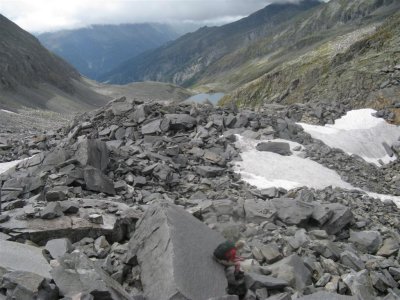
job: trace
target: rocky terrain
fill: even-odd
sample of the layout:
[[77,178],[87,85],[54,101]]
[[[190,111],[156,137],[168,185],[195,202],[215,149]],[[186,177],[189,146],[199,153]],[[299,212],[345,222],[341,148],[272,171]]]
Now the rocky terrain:
[[101,79],[119,83],[147,80],[154,80],[175,83],[204,92],[226,92],[224,103],[233,102],[241,106],[259,107],[264,103],[277,103],[286,104],[328,101],[334,100],[343,103],[350,103],[354,108],[365,107],[379,108],[399,98],[399,76],[397,70],[400,59],[398,51],[399,37],[399,0],[360,0],[348,1],[338,0],[324,1],[304,0],[291,3],[275,3],[239,21],[219,27],[206,27],[184,36],[169,44],[138,56],[120,66]]
[[24,109],[25,108],[47,110],[55,111],[61,113],[81,112],[99,107],[107,103],[110,99],[95,92],[85,84],[80,75],[74,68],[57,56],[45,49],[35,37],[22,29],[2,15],[0,17],[0,108],[10,110]]
[[[148,102],[122,97],[97,110],[80,115],[59,130],[48,131],[26,143],[7,138],[0,140],[0,149],[17,149],[15,156],[3,152],[2,161],[31,156],[0,175],[2,181],[0,228],[0,299],[211,299],[215,300],[246,299],[400,299],[399,226],[399,208],[391,201],[382,201],[368,196],[365,192],[328,187],[319,191],[304,187],[291,190],[276,188],[260,190],[244,182],[232,167],[241,155],[236,143],[238,134],[264,140],[279,138],[300,143],[309,158],[335,170],[355,187],[360,187],[367,191],[400,195],[398,159],[382,167],[367,163],[360,158],[329,147],[311,137],[296,122],[319,124],[329,123],[349,110],[344,105],[321,106],[299,104],[287,106],[269,105],[258,111],[240,110],[235,106],[220,108],[207,105],[181,104],[168,105],[164,102]],[[236,240],[240,238],[247,242],[241,254],[245,259],[241,264],[244,274],[243,279],[235,279],[232,268],[225,269],[212,258],[213,249],[224,239]],[[260,143],[258,150],[292,155],[286,143],[271,143],[269,148]],[[387,151],[399,152],[396,142]],[[384,110],[379,116],[388,117]]]

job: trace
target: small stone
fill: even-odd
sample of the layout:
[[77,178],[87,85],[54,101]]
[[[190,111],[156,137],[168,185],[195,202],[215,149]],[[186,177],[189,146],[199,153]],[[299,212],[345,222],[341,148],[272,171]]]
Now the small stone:
[[103,224],[103,216],[99,214],[90,214],[89,216],[89,220],[91,223],[98,224]]

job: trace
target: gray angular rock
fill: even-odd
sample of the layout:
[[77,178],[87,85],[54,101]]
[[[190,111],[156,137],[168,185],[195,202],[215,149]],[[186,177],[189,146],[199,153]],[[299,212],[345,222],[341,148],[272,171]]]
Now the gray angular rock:
[[277,212],[275,208],[271,202],[251,199],[247,199],[243,204],[246,221],[258,224],[260,224],[265,221],[273,222],[276,218]]
[[198,166],[196,169],[197,174],[201,175],[200,176],[208,178],[215,177],[222,175],[225,171],[225,169],[224,168],[208,166]]
[[59,202],[49,202],[40,213],[40,217],[43,219],[48,219],[48,220],[63,216],[63,210]]
[[353,296],[357,296],[364,300],[371,300],[376,299],[376,294],[371,281],[367,270],[363,270],[357,273],[346,274],[342,276],[342,280],[347,286],[350,290]]
[[264,245],[259,246],[261,253],[265,259],[268,264],[270,264],[275,263],[275,262],[280,260],[283,257],[278,248],[277,244],[273,243],[269,243]]
[[58,290],[53,284],[52,288],[43,276],[30,272],[22,271],[14,271],[4,275],[2,279],[2,288],[7,289],[7,299],[30,300],[35,299],[39,299],[54,300],[58,299]]
[[48,241],[45,246],[45,249],[49,251],[50,255],[55,259],[57,259],[61,257],[67,253],[71,252],[74,249],[70,240],[66,238],[62,238],[60,239],[53,239]]
[[388,257],[394,254],[399,251],[399,248],[400,246],[398,241],[392,238],[389,238],[384,240],[382,247],[378,250],[377,255],[381,256]]
[[313,212],[313,208],[314,208],[313,204],[308,203],[301,201],[288,198],[278,198],[270,200],[270,201],[275,208],[277,212],[277,218],[287,225],[306,225],[308,222]]
[[172,204],[166,203],[160,203],[150,206],[138,224],[135,232],[130,241],[126,258],[126,263],[131,264],[137,261],[141,269],[141,279],[147,300],[186,299],[201,300],[226,295],[227,282],[223,267],[214,260],[212,254],[215,248],[224,240],[220,234],[210,229],[204,224],[182,209]]
[[335,234],[339,232],[350,223],[353,219],[353,215],[350,209],[347,207],[338,203],[333,203],[329,204],[325,204],[325,206],[329,208],[333,213],[332,217],[323,225],[322,229],[327,230],[325,231],[329,234]]
[[349,251],[345,251],[340,254],[341,262],[345,265],[356,271],[360,271],[364,269],[365,269],[365,265],[363,261],[355,254]]
[[289,156],[292,155],[292,152],[291,152],[289,143],[281,142],[262,142],[258,144],[257,144],[256,148],[258,151],[271,152],[281,155],[285,156]]
[[208,300],[239,300],[239,297],[236,295],[224,295],[226,296],[214,297],[207,299]]
[[161,131],[161,125],[162,119],[159,119],[152,121],[142,126],[141,131],[142,134],[144,135],[148,135],[158,133],[162,132]]
[[91,166],[100,170],[105,171],[109,163],[109,154],[106,143],[100,140],[96,140],[84,139],[78,143],[77,150],[74,155],[74,158],[83,166]]
[[51,271],[52,276],[54,281],[59,288],[61,296],[73,298],[81,293],[91,294],[96,299],[116,299],[127,300],[131,298],[127,292],[122,287],[122,286],[108,275],[99,267],[95,264],[85,255],[79,252],[75,252],[73,253],[64,255],[63,257],[59,259],[59,264],[55,265]]
[[133,109],[133,105],[132,101],[128,101],[127,102],[126,97],[121,97],[121,98],[113,100],[113,101],[111,104],[111,109],[114,115],[118,116],[126,113]]
[[24,271],[33,273],[37,274],[42,277],[50,279],[51,277],[50,273],[51,267],[45,259],[40,248],[35,247],[10,241],[0,240],[0,267],[9,271]]
[[356,296],[349,296],[336,294],[322,291],[319,292],[301,297],[296,300],[322,300],[320,299],[327,300],[358,300],[360,299]]
[[298,255],[294,254],[268,266],[268,268],[271,272],[272,276],[287,281],[289,285],[297,290],[302,290],[308,285],[312,283],[312,277],[311,273],[302,260]]
[[146,120],[146,118],[150,110],[148,106],[144,104],[142,104],[135,107],[135,110],[131,116],[131,119],[137,123],[139,123],[139,124]]
[[169,122],[170,125],[170,129],[175,130],[184,130],[193,128],[196,124],[196,119],[187,114],[166,114],[165,117]]
[[282,289],[287,286],[288,286],[288,282],[287,281],[269,276],[262,275],[255,273],[247,272],[249,273],[245,273],[245,278],[244,276],[245,283],[247,288],[250,289],[254,291],[261,288],[274,289]]
[[382,239],[381,234],[377,231],[362,231],[358,232],[354,231],[350,231],[350,236],[349,241],[355,244],[357,248],[358,248],[362,251],[367,252],[373,254],[375,254],[381,246],[382,244]]
[[86,167],[84,170],[84,178],[86,186],[86,189],[93,191],[107,193],[105,194],[115,195],[115,191],[113,182],[100,171],[99,169],[91,167]]
[[278,294],[271,296],[268,298],[266,299],[271,300],[292,300],[292,298],[290,294],[288,293],[282,293]]
[[46,199],[48,202],[55,201],[62,201],[66,199],[67,199],[69,188],[65,186],[57,186],[47,191],[45,195]]

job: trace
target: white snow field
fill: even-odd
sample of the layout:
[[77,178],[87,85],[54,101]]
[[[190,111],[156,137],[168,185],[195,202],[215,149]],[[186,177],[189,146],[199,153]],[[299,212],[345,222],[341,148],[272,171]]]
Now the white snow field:
[[332,125],[319,126],[302,123],[297,123],[308,133],[315,139],[319,139],[332,148],[338,148],[349,154],[357,154],[366,161],[380,166],[379,160],[382,160],[384,164],[396,159],[394,155],[390,158],[382,143],[385,142],[390,146],[400,137],[400,129],[398,126],[389,124],[383,119],[372,116],[376,111],[372,109],[361,109],[357,110],[349,111],[346,115],[339,119]]
[[[304,157],[302,151],[293,151],[302,146],[294,142],[277,139],[272,141],[289,143],[293,156],[284,156],[270,152],[258,151],[255,146],[263,140],[256,140],[238,135],[237,145],[241,153],[242,161],[235,162],[234,170],[240,174],[243,180],[260,189],[275,187],[289,189],[304,186],[317,189],[322,189],[329,186],[352,190],[361,190],[342,180],[336,172],[318,163]],[[389,146],[400,137],[400,130],[397,126],[388,124],[382,119],[375,118],[370,114],[376,111],[369,109],[364,109],[348,112],[344,117],[336,121],[334,125],[320,126],[301,124],[305,130],[315,138],[320,139],[330,147],[340,148],[350,154],[357,154],[367,161],[378,164],[379,158],[386,162],[396,158],[390,158],[383,147],[381,142],[386,142]],[[400,207],[400,196],[386,195],[364,191],[368,196],[384,200],[390,199]]]
[[295,154],[291,156],[284,156],[270,152],[264,152],[258,151],[255,147],[261,141],[258,141],[238,135],[237,145],[241,151],[242,161],[235,162],[235,171],[241,174],[243,180],[261,189],[273,187],[281,187],[287,189],[292,189],[298,187],[306,186],[317,189],[322,189],[329,186],[340,187],[346,189],[354,189],[354,187],[348,183],[343,181],[337,173],[312,160],[303,158],[301,151],[294,151],[292,149],[302,145],[292,142],[280,139],[272,140],[275,142],[286,142],[290,144],[291,151]]

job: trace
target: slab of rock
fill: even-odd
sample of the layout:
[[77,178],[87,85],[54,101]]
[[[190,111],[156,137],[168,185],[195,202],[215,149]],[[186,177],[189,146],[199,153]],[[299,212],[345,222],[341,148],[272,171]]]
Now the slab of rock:
[[272,222],[276,219],[277,211],[271,202],[251,199],[249,199],[244,202],[243,206],[246,220],[246,221],[258,224],[260,224],[265,221],[269,221]]
[[[85,237],[89,237],[96,238],[100,236],[105,235],[110,242],[119,241],[125,238],[131,232],[128,232],[134,225],[140,216],[136,211],[125,204],[106,200],[88,199],[72,199],[68,202],[75,207],[79,207],[79,213],[72,215],[65,215],[55,219],[49,220],[34,218],[20,219],[18,211],[11,211],[7,214],[11,217],[7,222],[0,224],[0,230],[11,233],[15,238],[28,239],[40,245],[45,245],[50,239],[64,238],[68,238],[73,242],[78,241]],[[103,220],[103,224],[94,224],[89,221],[89,214],[102,214]],[[108,212],[108,207],[114,206],[120,213],[119,215]]]
[[341,262],[345,265],[356,271],[360,271],[364,269],[365,269],[365,265],[363,261],[355,254],[349,251],[345,251],[340,254]]
[[225,169],[224,168],[208,166],[199,166],[196,168],[196,172],[201,176],[208,178],[220,176],[224,173]]
[[277,218],[284,223],[288,225],[306,225],[310,218],[313,213],[313,208],[314,208],[313,204],[308,203],[301,201],[288,198],[278,198],[270,200],[270,201],[275,208],[277,212]]
[[98,140],[92,140],[86,139],[78,143],[78,147],[75,153],[74,158],[83,166],[91,166],[105,172],[109,162],[109,155],[106,143],[102,141]]
[[141,131],[143,135],[147,135],[151,134],[160,133],[161,131],[161,125],[162,119],[158,119],[153,121],[152,121],[142,126]]
[[350,223],[353,219],[353,215],[350,209],[347,207],[338,203],[332,203],[330,204],[324,204],[325,208],[326,207],[333,212],[333,214],[327,222],[323,225],[322,229],[326,230],[327,234],[333,235],[339,232]]
[[86,167],[84,170],[84,178],[86,186],[87,189],[92,191],[101,192],[111,195],[115,195],[115,191],[113,182],[98,169],[96,168],[90,167]]
[[267,267],[271,271],[271,275],[277,278],[282,279],[288,282],[290,286],[297,290],[301,290],[312,283],[312,277],[311,273],[302,260],[297,254],[293,254]]
[[289,156],[292,155],[292,152],[291,152],[289,143],[281,142],[262,142],[258,144],[257,144],[256,148],[258,151],[271,152],[281,155],[285,156]]
[[7,290],[7,299],[29,300],[34,299],[38,299],[55,300],[59,298],[58,291],[54,284],[49,284],[45,278],[37,274],[31,272],[21,271],[15,271],[7,273],[3,276],[2,281],[1,287]]
[[358,232],[354,231],[350,231],[350,236],[349,241],[355,244],[357,248],[358,248],[362,251],[367,252],[371,254],[375,254],[381,246],[382,244],[382,239],[381,234],[377,231],[362,231]]
[[372,283],[367,270],[364,270],[357,273],[346,274],[341,277],[343,281],[351,291],[352,295],[360,297],[364,300],[371,300],[376,299],[375,292],[374,287],[373,289]]
[[245,283],[247,288],[252,290],[254,291],[261,288],[274,289],[282,289],[287,286],[288,286],[288,282],[285,282],[287,281],[281,279],[250,272],[245,274]]
[[47,261],[45,259],[40,248],[35,247],[10,241],[0,240],[0,267],[9,271],[24,271],[33,273],[45,278],[51,278],[50,272],[51,268]]
[[184,299],[201,300],[226,295],[227,282],[223,266],[219,265],[213,258],[213,250],[224,240],[220,234],[210,229],[203,223],[181,208],[169,203],[160,203],[151,205],[139,223],[133,236],[130,240],[126,260],[127,264],[134,264],[137,260],[141,269],[141,278],[146,298],[150,300]]
[[356,300],[360,299],[356,296],[351,296],[341,295],[327,292],[321,291],[319,292],[301,297],[296,300],[322,300],[320,299],[327,300]]
[[166,114],[165,117],[169,122],[170,126],[170,129],[175,130],[179,130],[183,129],[184,130],[193,128],[196,124],[196,119],[187,114]]
[[45,246],[45,249],[49,251],[50,255],[55,259],[57,259],[72,251],[74,249],[70,240],[66,238],[62,238],[60,239],[53,239],[48,241]]
[[268,264],[270,264],[274,263],[279,260],[283,257],[279,250],[278,246],[274,243],[268,243],[268,244],[260,246],[259,247],[260,250],[262,255],[265,259]]
[[132,299],[129,295],[118,282],[113,279],[99,267],[95,264],[85,255],[79,252],[75,252],[73,253],[64,255],[63,257],[59,259],[59,263],[52,268],[51,274],[60,291],[61,296],[73,298],[78,296],[80,294],[88,294],[93,296],[93,299]]
[[382,247],[378,250],[377,255],[381,256],[388,257],[394,254],[399,251],[399,248],[400,246],[398,241],[392,238],[389,238],[384,240]]

